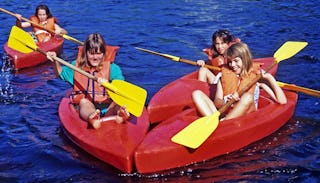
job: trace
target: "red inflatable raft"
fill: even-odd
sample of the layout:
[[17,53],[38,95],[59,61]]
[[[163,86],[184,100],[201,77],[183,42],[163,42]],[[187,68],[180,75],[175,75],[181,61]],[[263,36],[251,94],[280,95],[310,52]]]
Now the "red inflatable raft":
[[[4,45],[4,49],[7,54],[11,59],[12,64],[15,70],[18,70],[26,68],[31,67],[47,62],[48,60],[45,55],[37,51],[34,51],[30,53],[22,53],[13,49],[9,47],[7,41]],[[41,49],[46,52],[49,51],[54,51],[58,54],[60,54],[62,50],[64,39],[61,37],[57,36],[52,38],[47,42],[39,43],[37,43],[37,46]]]

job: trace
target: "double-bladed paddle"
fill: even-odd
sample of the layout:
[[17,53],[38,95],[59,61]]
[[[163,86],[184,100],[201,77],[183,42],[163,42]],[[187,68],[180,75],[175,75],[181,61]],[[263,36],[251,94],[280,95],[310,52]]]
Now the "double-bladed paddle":
[[[107,82],[103,82],[102,85],[106,88],[109,95],[114,102],[121,106],[126,106],[127,110],[132,114],[138,117],[141,115],[146,101],[147,93],[145,89],[122,80],[113,80],[111,83]],[[8,42],[8,46],[11,48],[24,53],[28,53],[34,51],[38,51],[47,56],[47,53],[39,48],[37,46],[30,34],[21,29],[14,25],[11,30]],[[92,75],[69,63],[58,57],[51,57],[56,61],[96,81],[99,79]]]
[[[43,26],[26,18],[22,17],[21,18],[21,19],[34,25],[35,26],[40,27],[40,28],[49,32],[53,34],[55,34],[55,32],[54,31]],[[66,39],[77,43],[81,45],[85,44],[84,43],[72,37],[65,34],[58,34],[61,36]],[[15,16],[17,16],[14,13],[9,11],[2,8],[0,8],[0,12],[1,11],[10,15]]]
[[[192,148],[197,148],[211,135],[218,125],[219,121],[219,117],[221,113],[225,112],[236,100],[231,100],[220,108],[219,111],[214,112],[212,115],[208,116],[202,117],[193,122],[172,137],[171,140],[176,143]],[[278,49],[274,55],[275,61],[267,67],[265,71],[267,72],[276,64],[283,60],[287,59],[291,57],[297,53],[308,44],[305,42],[286,42]],[[240,96],[245,92],[263,76],[260,74],[247,85],[242,89],[238,92]]]
[[[320,97],[320,91],[307,88],[290,84],[285,83],[281,82],[277,82],[278,84],[281,88],[293,91],[301,92],[311,96]],[[178,62],[183,62],[189,64],[198,66],[196,62],[168,54],[161,53],[138,47],[134,47],[138,50],[148,53],[156,55]],[[221,68],[206,64],[206,65],[203,66],[205,67],[212,70],[219,71],[221,70]]]

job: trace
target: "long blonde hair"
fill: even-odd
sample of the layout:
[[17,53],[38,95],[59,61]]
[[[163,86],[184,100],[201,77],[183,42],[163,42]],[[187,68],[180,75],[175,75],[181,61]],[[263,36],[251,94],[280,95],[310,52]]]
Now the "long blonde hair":
[[[87,51],[89,51],[93,53],[96,53],[100,51],[102,54],[103,52],[103,59],[101,60],[105,60],[104,59],[106,55],[106,47],[105,49],[106,43],[101,34],[97,33],[94,33],[89,35],[84,43],[84,44],[79,62],[80,69],[81,68],[86,67],[90,67],[90,63],[88,61],[87,55]],[[102,66],[103,62],[102,61],[99,63],[98,70],[102,68]]]
[[237,57],[240,57],[242,61],[243,65],[243,67],[241,71],[240,76],[243,76],[248,74],[253,65],[251,52],[249,48],[246,44],[242,42],[238,42],[229,47],[226,52],[227,60],[228,64],[233,59]]

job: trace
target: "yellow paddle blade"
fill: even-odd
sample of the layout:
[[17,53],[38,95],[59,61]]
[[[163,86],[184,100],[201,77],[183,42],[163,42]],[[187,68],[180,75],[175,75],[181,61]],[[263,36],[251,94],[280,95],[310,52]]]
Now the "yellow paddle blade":
[[171,141],[176,142],[174,143],[180,144],[193,149],[198,148],[212,133],[217,127],[219,123],[219,119],[220,113],[221,112],[217,111],[210,116],[208,116],[200,118],[193,122],[178,133],[171,138]]
[[297,53],[305,47],[309,43],[305,42],[301,42],[287,41],[275,52],[274,57],[275,59],[278,63],[283,60],[287,59],[291,57]]
[[278,81],[277,82],[278,84],[281,88],[294,91],[305,93],[305,94],[317,97],[320,97],[320,91],[316,90],[303,87],[294,85],[295,84],[289,84]]
[[108,93],[112,100],[120,106],[126,106],[126,108],[129,112],[135,116],[139,117],[142,113],[143,109],[145,105],[147,94],[146,90],[140,87],[122,80],[113,80],[112,83],[102,83],[102,85],[108,89]]
[[13,49],[23,53],[29,53],[35,51],[37,48],[37,46],[31,35],[23,30],[16,26],[13,26],[10,33],[8,42],[8,46]]

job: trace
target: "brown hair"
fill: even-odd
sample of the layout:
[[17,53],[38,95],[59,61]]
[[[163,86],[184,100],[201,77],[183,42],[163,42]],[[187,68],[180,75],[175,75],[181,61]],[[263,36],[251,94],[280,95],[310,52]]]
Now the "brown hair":
[[41,4],[37,6],[34,14],[37,18],[38,16],[38,12],[40,9],[45,10],[47,17],[48,18],[49,18],[53,17],[48,7],[49,6],[43,5],[45,4]]
[[252,68],[253,64],[252,60],[252,56],[251,52],[249,48],[246,44],[242,42],[238,42],[229,47],[226,52],[227,59],[228,65],[230,61],[236,57],[240,57],[242,61],[243,65],[243,67],[240,76],[243,76],[248,74],[250,69]]
[[[105,49],[106,43],[101,34],[97,33],[95,33],[89,35],[84,43],[84,45],[79,62],[80,69],[81,68],[85,67],[89,67],[91,66],[89,62],[88,63],[87,53],[88,51],[92,53],[97,53],[100,51],[102,54],[103,52],[103,59],[101,60],[105,60],[104,59],[106,55],[106,47]],[[100,62],[99,67],[98,65],[98,70],[102,68],[102,66],[103,62]]]

